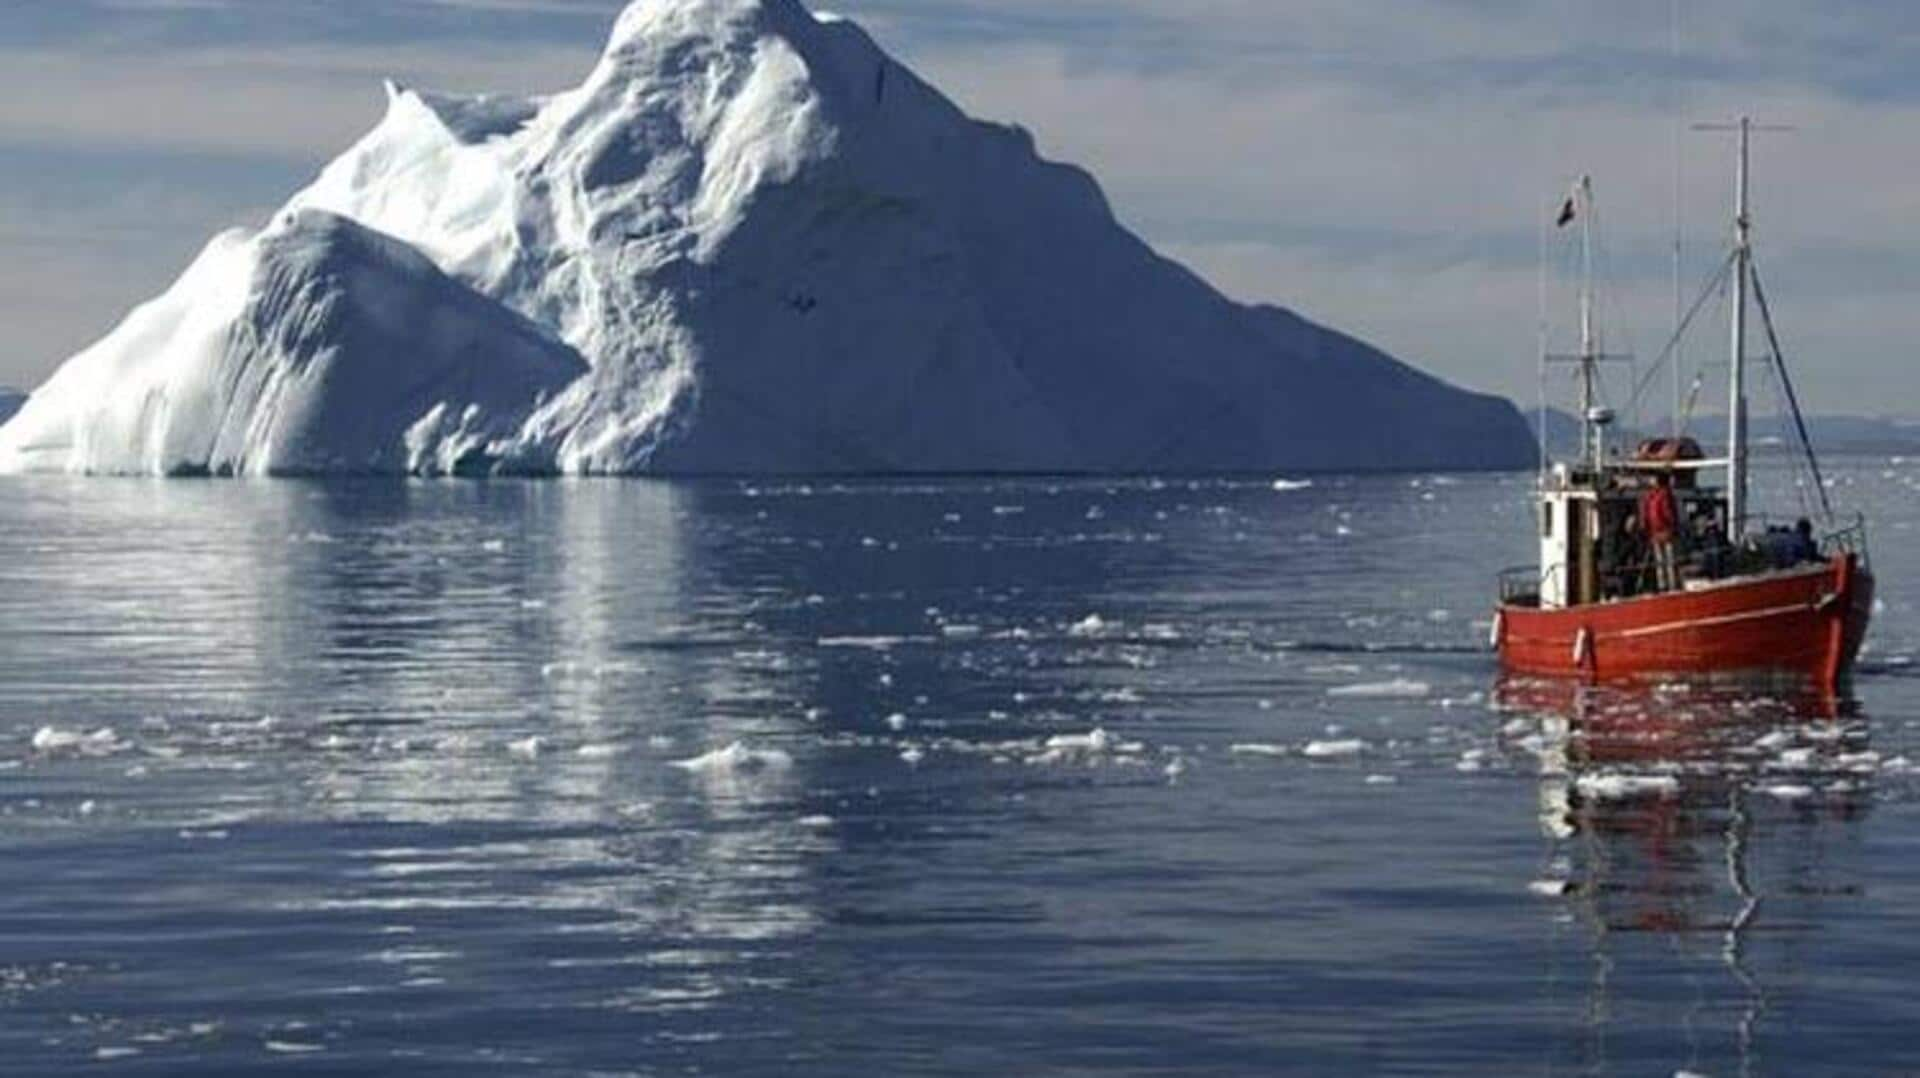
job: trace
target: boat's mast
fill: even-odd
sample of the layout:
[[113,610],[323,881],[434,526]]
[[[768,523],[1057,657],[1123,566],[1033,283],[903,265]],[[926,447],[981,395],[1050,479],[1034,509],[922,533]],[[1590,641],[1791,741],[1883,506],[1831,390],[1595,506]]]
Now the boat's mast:
[[1602,462],[1603,452],[1601,428],[1595,421],[1597,367],[1599,359],[1594,319],[1592,182],[1590,176],[1583,176],[1578,187],[1579,215],[1582,225],[1582,276],[1580,296],[1581,340],[1579,359],[1581,392],[1580,408],[1583,436],[1582,451],[1589,469],[1597,472]]
[[1751,270],[1751,221],[1749,200],[1750,118],[1742,117],[1738,125],[1739,141],[1736,183],[1736,231],[1734,261],[1731,334],[1728,453],[1728,527],[1730,537],[1737,542],[1745,534],[1748,476],[1748,431],[1744,360],[1747,328],[1747,312]]

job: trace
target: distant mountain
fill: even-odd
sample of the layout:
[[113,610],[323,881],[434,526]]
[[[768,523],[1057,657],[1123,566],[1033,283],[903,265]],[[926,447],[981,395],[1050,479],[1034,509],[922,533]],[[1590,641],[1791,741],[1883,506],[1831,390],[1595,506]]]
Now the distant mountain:
[[[1041,159],[1026,131],[972,120],[844,19],[811,13],[796,0],[640,0],[620,15],[602,59],[580,87],[549,97],[449,96],[390,86],[387,117],[291,202],[264,234],[221,239],[218,267],[202,267],[61,371],[0,434],[0,469],[97,472],[478,471],[659,474],[1473,468],[1524,467],[1534,456],[1524,421],[1506,400],[1464,392],[1286,310],[1238,305],[1125,230],[1085,171]],[[329,252],[312,266],[282,254],[318,244]],[[283,281],[286,293],[256,297],[261,281]]]

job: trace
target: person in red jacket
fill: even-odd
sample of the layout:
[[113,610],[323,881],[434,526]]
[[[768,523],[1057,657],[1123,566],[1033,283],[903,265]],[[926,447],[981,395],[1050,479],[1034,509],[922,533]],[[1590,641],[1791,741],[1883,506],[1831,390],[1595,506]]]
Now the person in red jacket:
[[1675,536],[1678,520],[1677,508],[1668,474],[1662,474],[1657,477],[1655,486],[1641,496],[1638,513],[1642,531],[1649,541],[1655,564],[1658,588],[1662,592],[1674,590],[1679,586],[1675,546]]

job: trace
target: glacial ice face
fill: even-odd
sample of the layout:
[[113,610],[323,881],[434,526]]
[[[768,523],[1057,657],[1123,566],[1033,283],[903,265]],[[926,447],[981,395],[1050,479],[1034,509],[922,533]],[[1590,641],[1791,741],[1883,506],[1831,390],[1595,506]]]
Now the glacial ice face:
[[[1283,310],[1238,306],[1119,226],[1094,180],[1078,169],[1041,160],[1024,130],[974,121],[884,53],[852,22],[810,14],[797,0],[638,0],[619,17],[604,55],[581,86],[546,98],[457,97],[389,86],[386,118],[291,201],[288,212],[325,211],[404,241],[449,275],[536,324],[577,352],[592,369],[527,408],[520,431],[472,459],[577,473],[1059,471],[1510,466],[1532,459],[1525,424],[1507,402],[1464,393]],[[67,416],[90,461],[155,460],[150,430]],[[135,409],[147,365],[129,363],[96,386]],[[209,309],[236,302],[195,289],[182,298]],[[367,383],[368,405],[402,387]],[[325,461],[326,446],[308,441],[304,460]],[[444,472],[444,451],[420,456]]]
[[362,472],[433,474],[488,471],[515,458],[519,430],[541,399],[577,378],[586,367],[579,357],[518,315],[452,280],[407,246],[342,218],[305,210],[284,215],[263,233],[229,232],[215,239],[171,291],[138,309],[105,339],[68,362],[0,432],[0,470],[121,474],[268,474]]

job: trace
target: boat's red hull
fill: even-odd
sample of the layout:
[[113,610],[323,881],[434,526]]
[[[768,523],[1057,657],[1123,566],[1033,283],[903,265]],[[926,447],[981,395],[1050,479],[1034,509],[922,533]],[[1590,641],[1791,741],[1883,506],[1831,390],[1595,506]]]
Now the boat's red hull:
[[1666,674],[1786,673],[1806,676],[1829,688],[1850,671],[1866,631],[1873,603],[1873,578],[1853,554],[1840,554],[1824,564],[1721,583],[1708,588],[1556,610],[1510,605],[1500,607],[1494,633],[1503,667],[1515,673],[1611,680]]

